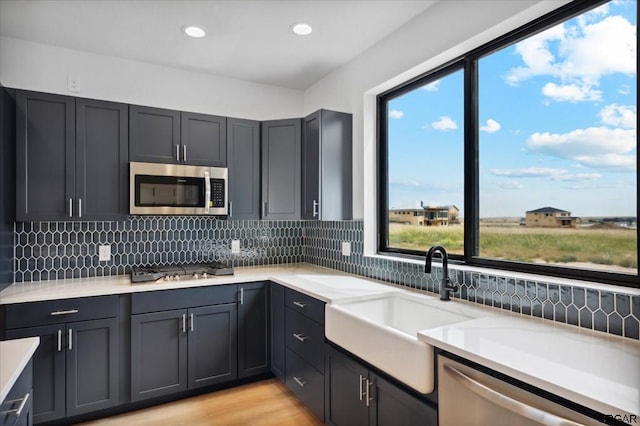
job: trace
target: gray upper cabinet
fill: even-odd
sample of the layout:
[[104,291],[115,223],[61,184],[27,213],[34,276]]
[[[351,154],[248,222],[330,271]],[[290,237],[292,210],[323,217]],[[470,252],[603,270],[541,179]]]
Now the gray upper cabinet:
[[130,121],[129,130],[130,143],[129,148],[129,161],[164,163],[176,164],[181,162],[182,155],[180,143],[180,112],[178,111],[141,106],[130,105],[129,110]]
[[235,220],[260,220],[260,123],[256,121],[228,118],[227,123],[227,164],[229,171],[229,218]]
[[301,119],[286,119],[262,122],[261,132],[262,146],[262,219],[273,219],[298,220],[301,216],[301,205],[300,201],[301,191]]
[[16,220],[22,221],[85,220],[117,220],[126,217],[128,124],[127,115],[127,105],[108,102],[19,90],[16,94]]
[[185,164],[218,167],[226,167],[227,151],[226,117],[216,116],[149,107],[131,105],[129,110],[130,124],[129,130],[130,140],[129,157],[131,161],[173,164]]
[[223,117],[201,114],[181,112],[181,133],[182,155],[182,162],[188,164],[204,166],[221,167],[227,167],[227,134],[226,129],[227,123],[227,119]]
[[326,110],[320,110],[304,118],[302,145],[302,218],[306,220],[348,220],[352,218],[352,114]]

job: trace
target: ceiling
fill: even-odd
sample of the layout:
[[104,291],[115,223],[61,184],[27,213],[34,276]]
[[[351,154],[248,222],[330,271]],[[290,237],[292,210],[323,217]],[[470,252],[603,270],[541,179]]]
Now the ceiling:
[[[30,41],[78,50],[188,69],[260,83],[301,90],[307,88],[329,73],[352,59],[434,4],[438,0],[383,0],[369,1],[335,0],[261,0],[210,1],[172,0],[156,1],[140,0],[0,0],[0,35]],[[180,29],[186,25],[199,25],[207,31],[207,37],[200,39],[188,38]],[[313,26],[313,34],[306,36],[295,36],[290,29],[291,24],[305,22]]]

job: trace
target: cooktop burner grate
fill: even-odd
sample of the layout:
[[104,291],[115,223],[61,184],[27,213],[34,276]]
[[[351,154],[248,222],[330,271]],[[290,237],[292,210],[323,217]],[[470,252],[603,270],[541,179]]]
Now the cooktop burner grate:
[[198,279],[216,276],[233,275],[234,271],[231,266],[218,262],[209,262],[207,263],[178,265],[157,266],[135,267],[131,269],[131,283],[154,282],[163,279],[166,281],[176,281],[184,278],[191,279]]

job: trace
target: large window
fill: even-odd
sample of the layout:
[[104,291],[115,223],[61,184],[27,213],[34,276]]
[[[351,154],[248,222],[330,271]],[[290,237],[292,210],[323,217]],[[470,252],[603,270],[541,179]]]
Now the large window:
[[442,244],[456,259],[471,264],[638,286],[637,169],[637,0],[618,0],[593,6],[593,2],[578,1],[379,97],[380,171],[379,251],[422,255],[431,245]]

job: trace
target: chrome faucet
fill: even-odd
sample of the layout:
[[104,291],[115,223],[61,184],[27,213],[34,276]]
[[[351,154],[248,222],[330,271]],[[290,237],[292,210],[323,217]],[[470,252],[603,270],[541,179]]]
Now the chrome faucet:
[[439,252],[442,258],[442,265],[443,275],[440,287],[440,300],[446,301],[450,301],[450,292],[457,292],[459,288],[458,286],[451,283],[448,273],[448,256],[446,250],[441,245],[435,245],[429,249],[426,255],[424,273],[431,273],[432,260],[434,253]]

